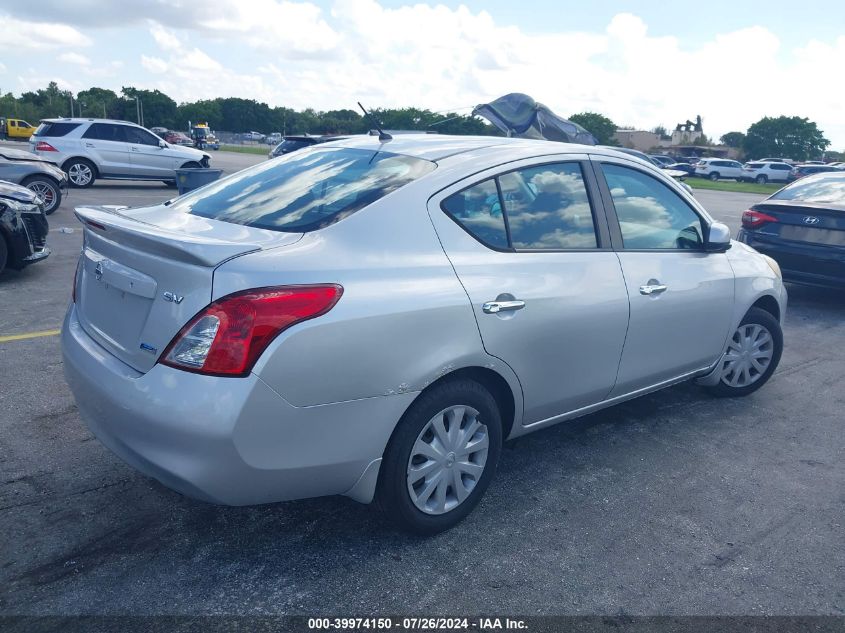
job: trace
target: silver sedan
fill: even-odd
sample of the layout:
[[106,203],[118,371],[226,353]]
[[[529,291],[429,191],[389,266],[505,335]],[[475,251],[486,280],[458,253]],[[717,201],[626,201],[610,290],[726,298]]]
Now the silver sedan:
[[386,140],[367,136],[314,146],[256,166],[158,206],[140,208],[86,207],[75,210],[84,227],[84,243],[62,336],[66,375],[84,419],[99,439],[130,465],[184,494],[216,503],[242,505],[341,493],[366,504],[376,500],[401,527],[427,534],[447,529],[468,515],[494,476],[503,441],[693,378],[718,396],[744,396],[760,388],[777,368],[783,345],[781,327],[787,299],[777,263],[731,238],[684,189],[652,165],[611,149],[498,137],[407,136]]

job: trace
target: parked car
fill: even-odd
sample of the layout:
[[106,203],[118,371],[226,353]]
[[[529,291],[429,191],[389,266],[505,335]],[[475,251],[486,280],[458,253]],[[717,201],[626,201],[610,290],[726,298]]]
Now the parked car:
[[724,178],[741,181],[743,177],[742,164],[737,161],[717,158],[703,158],[695,165],[695,175],[704,178],[714,181]]
[[754,162],[781,162],[789,164],[793,164],[796,162],[792,159],[788,158],[781,158],[770,157],[759,159]]
[[683,162],[669,164],[663,168],[667,170],[679,171],[683,172],[687,175],[695,175],[695,166],[689,163]]
[[168,128],[162,127],[150,127],[150,131],[161,138],[165,138],[165,135],[169,133]]
[[805,165],[825,165],[825,162],[821,160],[807,160],[802,163]]
[[253,131],[243,133],[242,138],[246,141],[252,141],[259,142],[264,141],[265,135],[259,132]]
[[785,187],[743,213],[738,240],[775,259],[782,269],[785,280],[806,284],[845,287],[845,175],[841,172],[828,172],[807,176]]
[[276,132],[267,136],[264,140],[265,143],[269,145],[276,145],[282,142],[283,137],[281,133]]
[[288,136],[268,153],[268,159],[272,159],[289,153],[309,146],[347,138],[342,136],[320,136],[303,135],[299,136]]
[[812,174],[837,171],[839,170],[835,167],[827,165],[805,164],[801,164],[793,167],[788,176],[788,181],[791,182]]
[[4,147],[0,149],[0,180],[24,186],[32,191],[42,199],[44,211],[48,215],[52,214],[61,204],[63,192],[66,190],[68,182],[67,175],[55,164],[30,152]]
[[68,174],[70,185],[76,187],[90,187],[96,179],[139,180],[160,180],[170,185],[175,185],[176,177],[175,170],[181,168],[205,168],[209,166],[210,156],[196,149],[169,144],[142,127],[128,122],[103,119],[44,119],[29,142],[34,153],[59,165]]
[[218,503],[251,504],[340,493],[362,502],[376,500],[400,526],[426,534],[452,527],[475,507],[495,472],[503,441],[682,381],[697,379],[719,396],[743,396],[767,382],[780,359],[786,294],[774,261],[730,239],[729,232],[663,171],[619,151],[512,138],[406,135],[385,142],[369,135],[300,150],[242,171],[160,206],[137,209],[76,208],[86,234],[62,336],[65,373],[82,416],[103,443],[134,467],[185,494]]
[[28,140],[34,132],[35,128],[25,120],[13,118],[7,118],[5,122],[5,136],[10,140]]
[[194,145],[194,141],[185,133],[177,131],[170,130],[165,133],[163,137],[165,141],[171,144],[176,145],[191,147]]
[[37,194],[25,187],[15,184],[0,181],[0,274],[7,268],[19,269],[48,257],[51,252],[46,243],[48,224],[43,201]]
[[764,184],[768,182],[787,182],[792,166],[786,163],[772,162],[773,161],[765,162],[760,161],[746,163],[742,168],[742,181],[755,182],[759,184]]
[[669,165],[676,163],[676,159],[670,156],[664,155],[653,155],[649,154],[648,157],[660,164],[661,167],[666,167]]

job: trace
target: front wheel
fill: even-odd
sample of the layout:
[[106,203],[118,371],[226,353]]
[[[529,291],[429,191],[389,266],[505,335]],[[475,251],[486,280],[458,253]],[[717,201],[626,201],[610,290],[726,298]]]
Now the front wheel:
[[478,503],[495,473],[502,446],[502,427],[500,415],[495,399],[483,386],[473,380],[458,380],[437,385],[417,399],[402,418],[393,435],[384,454],[375,501],[399,527],[418,534],[431,535],[451,528],[467,516]]
[[761,174],[757,176],[755,180],[757,184],[766,184],[768,179],[766,175]]
[[708,176],[711,181],[718,181],[721,175],[717,172],[713,172]]
[[751,394],[766,383],[777,367],[783,351],[783,336],[779,322],[770,313],[758,308],[751,307],[729,340],[728,348],[720,361],[720,382],[716,385],[707,389],[716,396],[726,397],[745,396]]
[[41,198],[44,202],[44,210],[47,215],[52,214],[60,206],[62,198],[61,191],[57,183],[51,178],[44,176],[32,176],[21,183]]

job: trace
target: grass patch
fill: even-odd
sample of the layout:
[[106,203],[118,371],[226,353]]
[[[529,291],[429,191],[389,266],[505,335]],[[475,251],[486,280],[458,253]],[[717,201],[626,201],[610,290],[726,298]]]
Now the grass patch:
[[684,180],[688,185],[694,189],[710,190],[760,194],[771,194],[783,187],[785,183],[779,184],[762,184],[743,182],[738,182],[731,180],[726,180],[712,181],[701,178],[691,177]]
[[260,145],[237,145],[221,144],[220,151],[225,151],[239,153],[243,153],[263,155],[267,155],[273,146],[267,145],[262,146]]

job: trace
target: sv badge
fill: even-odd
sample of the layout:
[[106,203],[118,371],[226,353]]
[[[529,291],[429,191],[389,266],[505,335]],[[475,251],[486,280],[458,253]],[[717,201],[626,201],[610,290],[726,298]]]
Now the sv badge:
[[163,297],[165,301],[171,302],[179,304],[183,301],[184,297],[173,292],[167,291],[163,293]]

